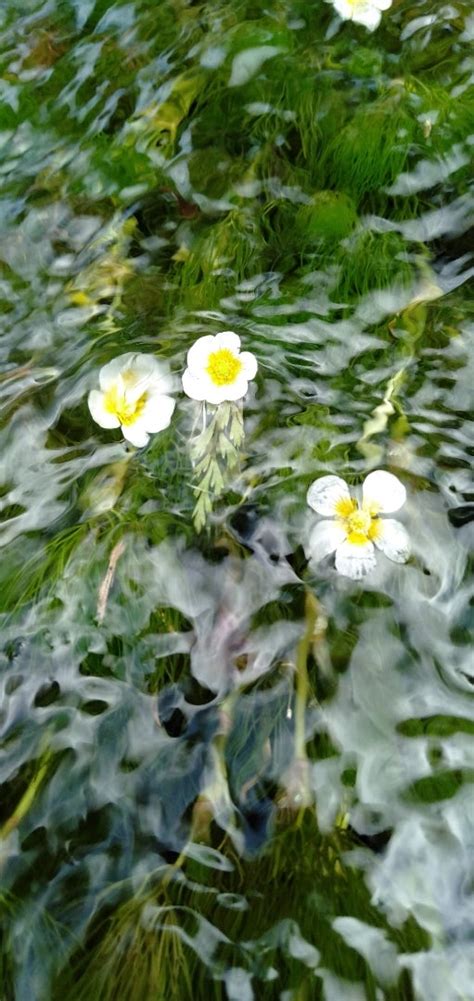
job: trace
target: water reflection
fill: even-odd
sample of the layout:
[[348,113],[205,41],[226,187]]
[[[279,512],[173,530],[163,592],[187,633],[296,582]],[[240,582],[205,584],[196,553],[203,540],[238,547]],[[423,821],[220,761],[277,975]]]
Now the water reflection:
[[[2,637],[0,646],[2,990],[9,999],[198,998],[452,1001],[470,996],[472,976],[472,659],[470,643],[472,496],[470,481],[472,206],[469,175],[472,125],[471,11],[460,1],[434,14],[429,2],[394,4],[373,36],[335,21],[329,5],[288,0],[278,5],[167,3],[30,0],[21,11],[9,0],[2,7],[0,311],[2,315],[0,522]],[[240,460],[201,535],[192,527],[193,479],[188,443],[195,415],[191,401],[179,400],[173,425],[138,453],[90,420],[86,400],[102,365],[128,351],[158,354],[179,377],[190,345],[202,335],[234,328],[260,364],[245,401],[245,439]],[[317,476],[336,473],[355,487],[378,466],[393,470],[408,487],[407,519],[414,555],[404,568],[381,560],[363,585],[339,578],[327,563],[315,572],[305,561],[306,489]]]

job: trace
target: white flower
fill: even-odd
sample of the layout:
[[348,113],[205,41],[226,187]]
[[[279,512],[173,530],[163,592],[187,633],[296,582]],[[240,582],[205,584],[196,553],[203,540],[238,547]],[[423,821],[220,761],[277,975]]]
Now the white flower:
[[381,12],[390,8],[393,0],[326,0],[332,3],[336,11],[343,20],[350,20],[363,25],[370,30],[375,30],[381,22]]
[[167,368],[152,355],[131,352],[120,356],[101,368],[99,375],[100,390],[93,390],[89,393],[88,404],[93,419],[103,428],[111,429],[120,427],[125,438],[138,448],[148,443],[150,433],[155,433],[162,430],[168,426],[176,403],[168,393],[172,388],[172,380]]
[[406,489],[396,476],[378,469],[367,476],[362,487],[362,504],[352,498],[345,481],[334,475],[325,476],[313,482],[308,491],[307,498],[308,504],[319,514],[332,519],[319,522],[312,531],[309,541],[309,556],[317,563],[335,550],[335,565],[338,572],[357,581],[376,566],[375,546],[396,563],[405,563],[411,553],[408,535],[403,525],[396,520],[379,516],[400,510],[406,499]]
[[248,388],[248,382],[255,377],[257,370],[257,360],[251,352],[240,352],[240,337],[232,331],[225,331],[214,336],[209,334],[198,339],[187,354],[187,367],[182,378],[184,392],[192,399],[206,402],[215,405],[228,401],[236,401],[245,396]]

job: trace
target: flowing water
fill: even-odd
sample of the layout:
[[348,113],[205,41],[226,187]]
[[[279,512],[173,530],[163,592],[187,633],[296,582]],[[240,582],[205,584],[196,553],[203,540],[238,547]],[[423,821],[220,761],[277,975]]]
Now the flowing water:
[[[340,19],[324,0],[3,0],[0,11],[0,221],[1,407],[0,998],[7,1001],[464,1001],[474,998],[474,732],[471,577],[469,563],[474,493],[470,478],[474,251],[474,18],[469,1],[395,0],[376,32]],[[308,562],[308,535],[317,518],[306,504],[307,487],[320,475],[337,474],[356,487],[376,467],[396,473],[408,491],[403,517],[413,551],[406,566],[379,557],[376,569],[358,582],[337,574],[332,560]],[[93,422],[86,400],[104,364],[130,350],[166,358],[175,379],[176,407],[170,426],[139,450]],[[179,391],[187,351],[199,336],[231,329],[260,365],[242,404],[233,405],[234,451],[224,456],[225,424],[211,442],[202,438],[217,416]],[[201,452],[219,473],[209,494],[199,483]]]

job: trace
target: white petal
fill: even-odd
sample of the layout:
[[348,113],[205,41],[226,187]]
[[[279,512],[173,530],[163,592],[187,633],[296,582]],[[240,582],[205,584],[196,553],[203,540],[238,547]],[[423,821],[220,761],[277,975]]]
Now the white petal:
[[384,11],[390,8],[392,4],[393,0],[372,0],[374,6],[380,10]]
[[[166,395],[173,389],[173,381],[166,366],[163,366],[154,358],[154,366],[149,365],[145,362],[130,365],[119,374],[117,384],[124,393],[127,403],[131,404],[139,400],[144,393]],[[140,356],[145,359],[150,356]]]
[[377,513],[391,513],[400,509],[406,501],[406,490],[404,486],[397,477],[392,474],[382,470],[376,470],[368,475],[363,484],[363,503],[364,507],[373,507]]
[[253,379],[257,373],[258,365],[256,357],[250,352],[245,351],[245,352],[240,353],[239,358],[242,363],[245,376],[245,378],[249,381]]
[[139,448],[145,446],[149,440],[149,436],[143,426],[141,420],[137,420],[133,425],[124,426],[123,424],[121,429],[124,436],[130,443]]
[[241,344],[240,337],[235,333],[231,331],[225,331],[216,335],[214,350],[227,349],[235,354],[239,353]]
[[334,475],[328,475],[318,479],[311,484],[307,493],[307,503],[318,513],[327,517],[335,516],[336,512],[336,504],[342,500],[350,500],[350,495],[348,487],[343,479]]
[[310,535],[308,546],[309,558],[316,562],[322,561],[325,557],[336,550],[346,538],[346,532],[342,525],[332,520],[317,522]]
[[157,393],[152,393],[148,397],[138,420],[135,424],[139,422],[143,425],[147,432],[156,433],[164,429],[169,426],[175,406],[175,400],[168,396]]
[[199,377],[191,372],[188,368],[184,373],[182,378],[183,390],[190,398],[201,401],[205,401],[213,405],[218,405],[223,402],[240,400],[245,395],[248,389],[248,382],[243,372],[236,378],[232,384],[224,385],[216,385],[205,371]]
[[375,545],[391,560],[397,563],[405,563],[409,557],[411,549],[409,536],[405,528],[401,523],[394,519],[380,519],[378,524],[379,532],[376,538],[374,538]]
[[203,378],[195,375],[194,376],[188,367],[183,374],[182,379],[183,390],[188,397],[195,400],[202,401],[206,399],[206,392],[207,384]]
[[[121,392],[126,392],[127,400],[132,401],[136,399],[152,386],[156,389],[160,389],[163,394],[172,389],[172,381],[167,364],[160,361],[153,355],[133,352],[119,356],[101,369],[99,377],[100,385],[104,391],[119,383]],[[127,374],[133,375],[135,382],[127,381]]]
[[218,386],[209,378],[203,379],[202,382],[204,389],[205,395],[204,399],[211,404],[216,405],[229,401],[236,401],[244,397],[248,389],[248,385],[247,378],[242,374],[236,378],[232,384]]
[[368,4],[359,8],[354,8],[352,19],[355,22],[363,25],[370,30],[375,30],[381,22],[381,12],[376,8]]
[[143,377],[145,376],[153,378],[160,376],[162,370],[160,362],[154,355],[142,353],[134,353],[131,357],[126,366],[126,369],[132,371],[138,375]]
[[341,18],[346,19],[352,19],[353,13],[353,5],[347,0],[334,0],[333,4],[334,8]]
[[88,404],[90,412],[95,422],[100,426],[104,428],[111,429],[118,428],[120,423],[117,417],[106,409],[104,404],[105,394],[97,390],[92,390],[88,396]]
[[216,338],[212,335],[205,335],[197,340],[188,351],[187,358],[187,364],[194,375],[199,375],[207,368],[209,354],[216,349]]
[[153,386],[153,381],[151,377],[138,372],[133,371],[133,376],[136,381],[130,383],[126,378],[127,372],[120,374],[116,380],[116,384],[119,397],[123,395],[128,405],[136,403],[143,395],[151,390]]
[[164,394],[168,393],[173,387],[173,380],[170,374],[168,364],[158,359],[154,356],[145,354],[138,354],[134,356],[134,361],[126,368],[137,375],[139,383],[146,383],[150,390]]
[[210,380],[206,381],[202,380],[202,389],[204,394],[203,399],[208,403],[212,405],[219,405],[227,400],[225,393],[227,387],[217,386]]
[[373,544],[369,541],[363,545],[359,544],[355,545],[346,540],[336,549],[335,565],[338,572],[354,580],[359,580],[376,566],[376,558]]
[[101,389],[105,391],[115,384],[119,375],[137,353],[134,352],[130,352],[117,357],[102,367],[99,374],[99,381]]
[[229,401],[236,401],[242,399],[246,394],[248,390],[248,379],[242,371],[232,383],[214,388],[222,393],[220,402]]

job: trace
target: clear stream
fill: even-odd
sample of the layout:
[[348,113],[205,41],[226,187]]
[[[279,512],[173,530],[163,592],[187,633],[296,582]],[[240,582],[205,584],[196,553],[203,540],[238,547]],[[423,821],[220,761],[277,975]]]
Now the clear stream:
[[[3,0],[0,11],[0,312],[1,318],[0,567],[0,996],[3,1001],[467,1001],[474,997],[474,663],[472,643],[472,443],[474,219],[474,18],[469,1],[395,0],[375,32],[341,19],[324,0],[128,0]],[[304,500],[311,481],[331,472],[356,485],[375,467],[394,472],[408,488],[403,517],[414,550],[406,566],[379,557],[376,570],[359,582],[339,576],[330,559],[316,567],[307,561],[307,538],[315,518]],[[179,392],[187,351],[199,335],[235,329],[260,366],[240,409],[244,433],[232,465],[218,457],[223,481],[214,485],[203,526],[194,517],[202,408]],[[86,403],[102,365],[128,350],[156,354],[175,374],[177,406],[170,426],[139,451],[93,422]]]

